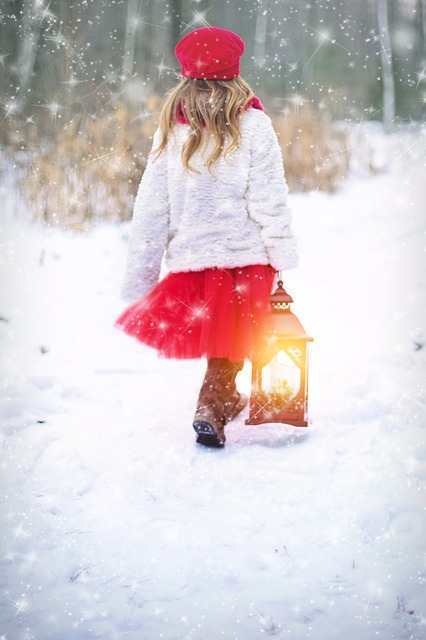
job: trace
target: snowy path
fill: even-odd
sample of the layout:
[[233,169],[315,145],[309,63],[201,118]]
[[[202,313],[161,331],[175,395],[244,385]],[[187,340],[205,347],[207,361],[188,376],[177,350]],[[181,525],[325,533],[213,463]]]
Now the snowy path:
[[[158,640],[254,640],[268,635],[293,639],[420,640],[426,638],[426,570],[425,519],[426,439],[424,386],[426,350],[422,312],[426,308],[424,140],[388,143],[392,171],[370,179],[352,179],[337,195],[293,195],[292,202],[301,255],[301,268],[289,273],[285,284],[296,300],[294,308],[315,340],[312,350],[310,429],[277,426],[245,427],[243,417],[227,427],[227,449],[220,451],[198,449],[190,422],[205,363],[200,361],[164,361],[111,326],[122,306],[117,297],[125,253],[124,230],[106,226],[84,237],[41,232],[20,222],[2,226],[2,265],[12,282],[0,293],[0,343],[4,376],[0,401],[1,439],[0,637],[9,640]],[[238,378],[241,388],[248,388],[249,363]]]

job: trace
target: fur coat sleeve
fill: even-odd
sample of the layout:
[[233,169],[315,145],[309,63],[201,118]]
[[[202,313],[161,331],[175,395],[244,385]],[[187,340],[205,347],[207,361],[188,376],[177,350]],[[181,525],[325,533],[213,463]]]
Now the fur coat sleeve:
[[277,270],[283,270],[293,268],[298,265],[298,258],[297,243],[292,231],[292,214],[287,202],[288,188],[285,177],[282,153],[280,145],[270,117],[264,112],[256,121],[256,131],[253,137],[254,144],[251,150],[250,168],[246,195],[248,215],[260,225],[262,239],[272,266]]
[[158,157],[153,154],[153,150],[160,144],[160,131],[158,127],[153,136],[153,142],[139,186],[134,205],[132,221],[130,231],[126,270],[121,290],[121,299],[130,302],[142,296],[158,282],[163,255],[167,244],[169,221],[169,208],[167,178],[167,160],[166,153],[161,153]]

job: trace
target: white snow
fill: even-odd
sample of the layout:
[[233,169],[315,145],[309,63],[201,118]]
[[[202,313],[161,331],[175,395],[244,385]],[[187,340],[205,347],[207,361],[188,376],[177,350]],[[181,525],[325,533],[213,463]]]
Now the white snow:
[[[270,636],[295,639],[335,640],[420,640],[426,638],[426,587],[425,502],[426,459],[424,378],[425,374],[425,130],[381,139],[388,170],[374,177],[354,176],[335,194],[292,194],[291,200],[301,256],[299,269],[288,272],[284,282],[295,299],[294,309],[315,339],[311,349],[310,426],[305,429],[279,425],[245,426],[246,413],[228,426],[225,450],[208,450],[195,445],[191,421],[205,366],[205,360],[167,361],[112,326],[124,305],[118,298],[126,251],[126,225],[104,225],[85,235],[43,229],[16,216],[3,214],[1,236],[0,346],[2,355],[1,448],[0,639],[111,640],[250,640]],[[241,389],[249,389],[249,362],[237,379]]]

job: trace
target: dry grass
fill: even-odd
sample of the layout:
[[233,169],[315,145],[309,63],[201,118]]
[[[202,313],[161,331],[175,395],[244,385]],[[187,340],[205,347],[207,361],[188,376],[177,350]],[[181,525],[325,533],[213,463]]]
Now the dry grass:
[[22,181],[22,188],[35,217],[52,225],[56,224],[77,230],[85,230],[96,220],[127,220],[131,214],[131,205],[146,163],[146,156],[152,143],[150,139],[156,128],[156,111],[159,102],[154,98],[147,106],[149,110],[143,120],[130,113],[122,104],[107,116],[85,121],[83,128],[77,121],[72,122],[57,134],[54,140],[43,150],[31,153],[31,164]]
[[333,124],[327,114],[313,109],[309,104],[289,109],[284,114],[274,118],[274,125],[279,136],[283,151],[286,175],[290,190],[295,191],[309,191],[315,189],[329,192],[333,192],[345,177],[348,171],[350,158],[349,143],[346,133]]
[[[30,128],[31,134],[23,138],[22,132],[26,130],[13,127],[7,144],[8,148],[25,150],[25,163],[21,187],[35,218],[50,224],[84,231],[96,220],[126,220],[131,217],[133,200],[145,166],[146,156],[151,144],[151,137],[157,125],[161,98],[154,96],[146,104],[143,119],[130,112],[124,105],[119,105],[109,114],[95,119],[73,120],[63,128],[58,128],[54,137],[49,141],[38,140],[34,133],[35,127]],[[333,191],[345,175],[348,167],[349,155],[346,135],[335,128],[327,118],[309,107],[298,107],[274,118],[274,125],[282,144],[287,179],[290,190],[316,190]]]

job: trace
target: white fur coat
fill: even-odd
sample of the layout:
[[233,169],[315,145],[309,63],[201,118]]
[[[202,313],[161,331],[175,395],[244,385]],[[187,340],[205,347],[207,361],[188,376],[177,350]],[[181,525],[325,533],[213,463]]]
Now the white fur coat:
[[240,122],[241,140],[239,148],[213,165],[210,173],[203,164],[212,147],[212,140],[208,140],[208,148],[201,148],[190,158],[190,165],[201,173],[188,173],[180,161],[181,148],[190,131],[188,124],[176,124],[165,150],[155,159],[153,152],[160,142],[160,130],[156,130],[144,173],[141,180],[135,202],[129,242],[126,270],[121,292],[124,300],[131,301],[142,296],[158,282],[163,256],[168,272],[190,271],[213,267],[234,267],[252,264],[270,264],[277,270],[291,269],[297,265],[297,245],[291,229],[291,212],[287,203],[288,189],[285,178],[281,148],[270,117],[262,110],[251,108],[242,113]]

